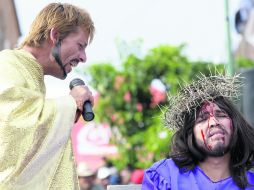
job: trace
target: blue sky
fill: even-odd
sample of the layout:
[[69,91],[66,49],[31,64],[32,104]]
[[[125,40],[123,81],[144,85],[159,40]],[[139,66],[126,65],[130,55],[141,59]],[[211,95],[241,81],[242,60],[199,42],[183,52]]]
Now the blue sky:
[[[226,58],[225,24],[224,1],[220,0],[127,0],[109,0],[105,1],[99,0],[61,0],[55,2],[65,2],[72,3],[88,10],[93,18],[95,24],[96,30],[94,41],[87,49],[87,55],[88,59],[86,64],[90,64],[100,61],[109,61],[115,63],[119,63],[119,58],[116,46],[116,39],[124,40],[128,43],[132,43],[138,39],[142,39],[143,43],[140,50],[141,54],[145,54],[147,50],[158,46],[162,44],[179,45],[185,43],[186,47],[184,52],[190,59],[197,60],[201,60],[217,62],[225,62]],[[36,15],[44,6],[53,1],[45,0],[15,0],[21,30],[23,35],[20,40],[22,40],[23,36],[28,33],[29,26]],[[53,83],[46,81],[49,91],[53,90],[57,85],[60,89],[60,85],[65,86],[65,92],[68,86],[56,79]],[[230,18],[232,19],[235,10],[239,0],[230,0]],[[239,37],[234,34],[234,30],[232,28],[232,38],[234,47]]]

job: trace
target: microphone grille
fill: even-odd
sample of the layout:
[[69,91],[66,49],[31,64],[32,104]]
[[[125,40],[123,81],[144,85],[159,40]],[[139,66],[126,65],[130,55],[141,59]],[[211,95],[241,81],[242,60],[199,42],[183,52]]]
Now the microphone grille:
[[85,85],[84,81],[78,78],[73,79],[70,83],[69,86],[70,90],[71,89],[76,86]]

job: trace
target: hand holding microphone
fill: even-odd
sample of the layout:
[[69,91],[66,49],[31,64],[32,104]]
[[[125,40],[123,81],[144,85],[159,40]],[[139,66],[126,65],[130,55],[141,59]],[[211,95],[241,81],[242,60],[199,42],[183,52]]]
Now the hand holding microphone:
[[[92,101],[88,100],[84,102],[83,106],[82,115],[85,121],[90,121],[94,119],[94,114],[92,110],[92,107],[91,102]],[[69,87],[71,91],[75,86],[81,86],[85,85],[84,81],[78,78],[71,80]]]

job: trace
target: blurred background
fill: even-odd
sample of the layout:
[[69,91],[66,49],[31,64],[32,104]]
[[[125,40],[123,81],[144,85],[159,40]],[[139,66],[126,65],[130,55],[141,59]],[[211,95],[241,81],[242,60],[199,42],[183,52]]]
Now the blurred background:
[[[189,82],[195,79],[196,74],[201,72],[205,74],[214,73],[216,69],[229,75],[237,73],[244,73],[246,85],[242,91],[242,95],[238,105],[249,122],[254,125],[253,117],[254,109],[253,83],[254,35],[253,25],[254,21],[253,4],[252,0],[164,0],[109,0],[105,1],[95,0],[57,0],[63,3],[68,2],[86,9],[91,15],[95,23],[96,33],[92,44],[87,47],[87,60],[86,64],[81,64],[63,81],[46,76],[45,80],[47,89],[47,97],[52,98],[69,93],[69,82],[75,77],[82,78],[93,91],[96,101],[94,109],[95,115],[95,120],[87,123],[81,119],[74,126],[72,132],[73,147],[77,164],[86,163],[92,171],[96,172],[103,167],[111,168],[111,172],[106,175],[104,170],[106,178],[115,174],[127,176],[128,172],[136,174],[136,180],[131,181],[131,177],[127,178],[124,183],[141,183],[137,178],[143,174],[136,172],[148,167],[154,162],[168,156],[170,149],[170,141],[173,131],[163,126],[163,113],[167,105],[167,94],[175,94],[182,81]],[[31,0],[0,0],[0,49],[13,48],[17,47],[29,30],[30,24],[41,9],[49,3],[55,1],[45,0],[39,0],[35,2]],[[117,178],[108,183],[120,183]]]

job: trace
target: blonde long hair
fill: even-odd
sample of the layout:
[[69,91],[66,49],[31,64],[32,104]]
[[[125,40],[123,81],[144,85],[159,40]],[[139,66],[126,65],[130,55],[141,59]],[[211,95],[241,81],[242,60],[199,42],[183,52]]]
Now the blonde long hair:
[[85,31],[89,32],[89,42],[90,44],[94,36],[95,29],[94,24],[88,12],[85,10],[73,5],[65,3],[64,4],[58,3],[51,3],[41,10],[33,22],[30,29],[29,33],[21,45],[21,47],[27,45],[33,47],[39,47],[49,38],[50,30],[55,27],[59,33],[58,40],[64,39],[68,34],[77,30],[77,27],[81,27]]

